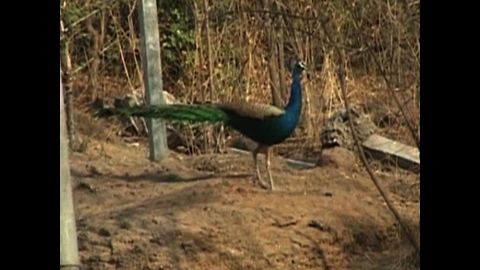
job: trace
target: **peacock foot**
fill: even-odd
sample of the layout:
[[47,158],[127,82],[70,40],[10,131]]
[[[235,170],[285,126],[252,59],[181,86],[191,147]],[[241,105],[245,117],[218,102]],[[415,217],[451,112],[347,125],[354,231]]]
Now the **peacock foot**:
[[260,186],[261,187],[265,189],[270,189],[270,186],[264,181],[263,180],[258,167],[257,166],[256,176],[254,178],[253,183],[256,184],[258,183]]
[[263,188],[269,190],[271,190],[271,187],[266,183],[264,181],[258,180],[259,185]]

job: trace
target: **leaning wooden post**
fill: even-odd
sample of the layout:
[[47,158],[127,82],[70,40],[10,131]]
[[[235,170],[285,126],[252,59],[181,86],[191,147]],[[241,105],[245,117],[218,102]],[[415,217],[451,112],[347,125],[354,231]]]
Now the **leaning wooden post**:
[[[163,91],[161,65],[159,36],[157,14],[157,5],[156,0],[139,0],[139,17],[141,33],[141,46],[146,98],[147,103],[151,105],[160,105],[165,103]],[[154,161],[158,161],[164,158],[168,155],[168,148],[166,138],[166,130],[164,121],[157,119],[150,119],[146,119],[149,135],[150,160]]]
[[79,270],[80,266],[78,254],[78,250],[75,218],[72,191],[71,178],[68,157],[68,146],[66,130],[66,124],[61,75],[60,78],[60,270]]

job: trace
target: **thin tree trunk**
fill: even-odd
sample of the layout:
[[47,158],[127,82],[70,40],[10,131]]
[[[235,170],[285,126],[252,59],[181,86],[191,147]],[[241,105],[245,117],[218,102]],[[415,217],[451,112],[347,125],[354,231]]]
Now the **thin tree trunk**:
[[[76,143],[75,132],[74,112],[73,105],[73,96],[72,77],[71,79],[72,71],[72,64],[70,50],[70,43],[67,39],[65,42],[64,54],[62,58],[63,62],[63,80],[66,82],[63,90],[65,94],[66,108],[66,119],[67,125],[68,143],[70,150],[75,150]],[[63,23],[61,20],[61,31],[64,31]]]
[[[276,43],[275,35],[273,27],[273,22],[270,13],[265,14],[266,20],[266,25],[268,40],[268,66],[270,78],[270,83],[272,99],[273,105],[280,107],[283,107],[283,103],[280,92],[280,87],[278,73],[279,75],[278,68],[278,60],[277,55],[278,55]],[[269,0],[263,0],[264,10],[270,10],[273,6]]]
[[286,86],[285,79],[285,61],[284,40],[284,34],[283,27],[281,27],[278,34],[277,50],[278,52],[278,59],[279,75],[280,79],[279,81],[280,93],[283,100],[284,101],[288,100],[289,96],[288,95],[288,87]]
[[[93,59],[91,66],[89,79],[89,91],[91,95],[91,101],[93,101],[97,98],[98,94],[98,76],[100,64],[100,45],[101,35],[95,28],[93,25],[94,16],[90,16],[86,21],[86,26],[90,36],[92,38],[90,50],[90,55]],[[87,4],[88,5],[90,1],[88,1]]]

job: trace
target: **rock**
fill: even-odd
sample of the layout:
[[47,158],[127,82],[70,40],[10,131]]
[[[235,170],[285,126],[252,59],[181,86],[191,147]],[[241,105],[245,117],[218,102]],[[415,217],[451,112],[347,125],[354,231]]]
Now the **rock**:
[[[354,150],[354,140],[352,135],[346,110],[342,108],[328,119],[320,135],[321,139],[322,148],[325,149],[339,146],[350,150]],[[352,118],[353,124],[360,142],[365,140],[377,130],[376,126],[361,106],[351,106],[350,111],[350,115]]]
[[101,228],[100,230],[99,228],[98,234],[101,236],[105,237],[109,237],[111,236],[111,232],[107,229],[105,228]]

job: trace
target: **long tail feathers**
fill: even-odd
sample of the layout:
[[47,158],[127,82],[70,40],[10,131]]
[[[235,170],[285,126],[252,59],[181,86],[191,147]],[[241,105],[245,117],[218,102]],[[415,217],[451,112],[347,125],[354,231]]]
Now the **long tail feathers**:
[[210,123],[224,122],[228,120],[228,115],[220,109],[212,105],[183,105],[175,104],[175,105],[153,106],[155,105],[145,106],[139,106],[116,108],[103,108],[97,111],[96,115],[99,117],[103,117],[118,116],[129,117],[133,116],[151,118],[159,118],[171,121],[188,122],[212,122]]

